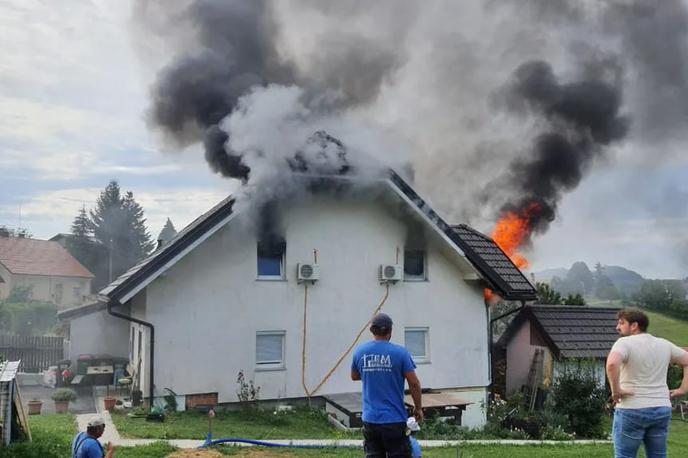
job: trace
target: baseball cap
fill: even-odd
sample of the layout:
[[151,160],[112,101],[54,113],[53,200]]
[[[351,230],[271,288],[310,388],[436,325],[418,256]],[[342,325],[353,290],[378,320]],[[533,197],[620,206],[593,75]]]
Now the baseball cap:
[[104,420],[101,416],[97,415],[95,415],[90,418],[87,424],[88,427],[93,427],[100,426],[105,424]]
[[419,431],[420,431],[420,427],[415,417],[409,417],[406,423],[409,430],[414,432]]
[[384,313],[377,313],[373,318],[371,322],[371,326],[374,326],[378,328],[388,330],[392,329],[393,322],[390,316]]

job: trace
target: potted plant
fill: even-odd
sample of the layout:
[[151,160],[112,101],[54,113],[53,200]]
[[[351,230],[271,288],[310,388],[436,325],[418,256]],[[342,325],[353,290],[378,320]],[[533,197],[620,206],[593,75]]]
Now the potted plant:
[[107,411],[112,412],[114,409],[117,400],[116,398],[111,396],[109,392],[109,384],[106,389],[106,395],[103,401],[104,402],[104,406]]
[[42,407],[43,401],[35,398],[27,402],[28,408],[28,414],[31,415],[40,415]]
[[115,397],[107,396],[103,399],[104,403],[104,406],[107,411],[112,412],[114,409],[117,400]]
[[77,399],[77,393],[73,389],[65,388],[59,388],[52,393],[51,397],[55,402],[55,412],[59,414],[67,413],[68,409],[69,402]]

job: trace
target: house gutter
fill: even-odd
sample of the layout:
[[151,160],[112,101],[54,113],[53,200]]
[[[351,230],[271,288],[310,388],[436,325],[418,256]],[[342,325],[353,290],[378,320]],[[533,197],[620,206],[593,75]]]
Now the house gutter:
[[107,310],[109,314],[115,317],[147,327],[150,331],[150,349],[149,390],[149,397],[150,407],[153,408],[154,396],[154,345],[155,341],[154,334],[154,327],[152,323],[132,317],[132,316],[117,312],[112,309],[113,305],[121,306],[122,304],[118,302],[114,303],[115,301],[111,299],[107,299]]
[[494,318],[489,319],[489,311],[490,305],[485,301],[487,310],[488,320],[488,339],[489,347],[488,351],[489,359],[489,385],[492,389],[493,381],[493,367],[492,362],[493,338],[493,325],[495,321],[516,313],[522,310],[525,306],[525,301],[521,301],[521,305],[513,310],[502,314]]

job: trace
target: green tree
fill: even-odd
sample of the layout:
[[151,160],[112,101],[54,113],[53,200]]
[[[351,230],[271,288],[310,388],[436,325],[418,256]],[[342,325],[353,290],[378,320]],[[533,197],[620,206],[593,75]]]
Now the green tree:
[[107,253],[107,260],[108,280],[114,279],[152,251],[154,245],[146,228],[143,208],[135,201],[133,193],[129,191],[123,197],[117,180],[112,180],[100,194],[96,202],[95,208],[90,211],[90,229],[96,242],[101,243]]
[[92,288],[96,291],[107,284],[109,279],[108,264],[108,251],[105,246],[94,239],[93,234],[92,223],[86,210],[85,206],[82,206],[74,220],[71,227],[71,232],[72,236],[66,240],[66,249],[83,265],[92,273],[96,276],[92,283]]
[[574,295],[573,294],[569,294],[563,301],[564,306],[565,305],[585,305],[586,303],[583,297],[580,293],[578,293]]
[[548,284],[539,282],[536,284],[537,294],[538,298],[536,302],[538,304],[543,304],[558,305],[562,303],[562,299],[560,293],[552,289]]
[[71,230],[72,235],[75,237],[86,239],[90,237],[92,233],[90,222],[85,206],[82,207],[72,223]]
[[177,231],[169,217],[167,220],[163,228],[158,236],[158,240],[164,244],[168,242],[177,235]]
[[675,299],[681,299],[685,298],[685,290],[672,282],[667,282],[660,280],[646,280],[642,285],[638,293],[633,297],[638,301],[640,305],[646,308],[658,310],[667,310]]
[[22,227],[14,228],[10,228],[4,225],[0,226],[0,237],[4,237],[27,238],[32,238],[33,234],[30,233],[28,229]]

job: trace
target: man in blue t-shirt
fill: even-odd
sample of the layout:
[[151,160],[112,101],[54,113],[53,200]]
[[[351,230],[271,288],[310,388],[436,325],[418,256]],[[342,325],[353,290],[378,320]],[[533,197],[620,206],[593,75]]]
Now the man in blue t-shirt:
[[105,423],[102,417],[96,415],[91,418],[88,423],[86,432],[79,432],[76,436],[72,444],[72,458],[112,458],[114,455],[114,448],[110,442],[107,453],[105,453],[98,439],[102,436],[105,428]]
[[421,385],[415,373],[416,366],[409,352],[403,347],[390,342],[393,322],[389,316],[380,312],[372,318],[370,330],[375,340],[359,345],[353,356],[351,375],[352,380],[362,380],[364,447],[367,458],[395,458],[410,457],[410,447],[406,432],[407,413],[404,402],[404,380],[408,382],[410,392],[414,402],[414,417],[421,422],[423,418],[421,399]]

